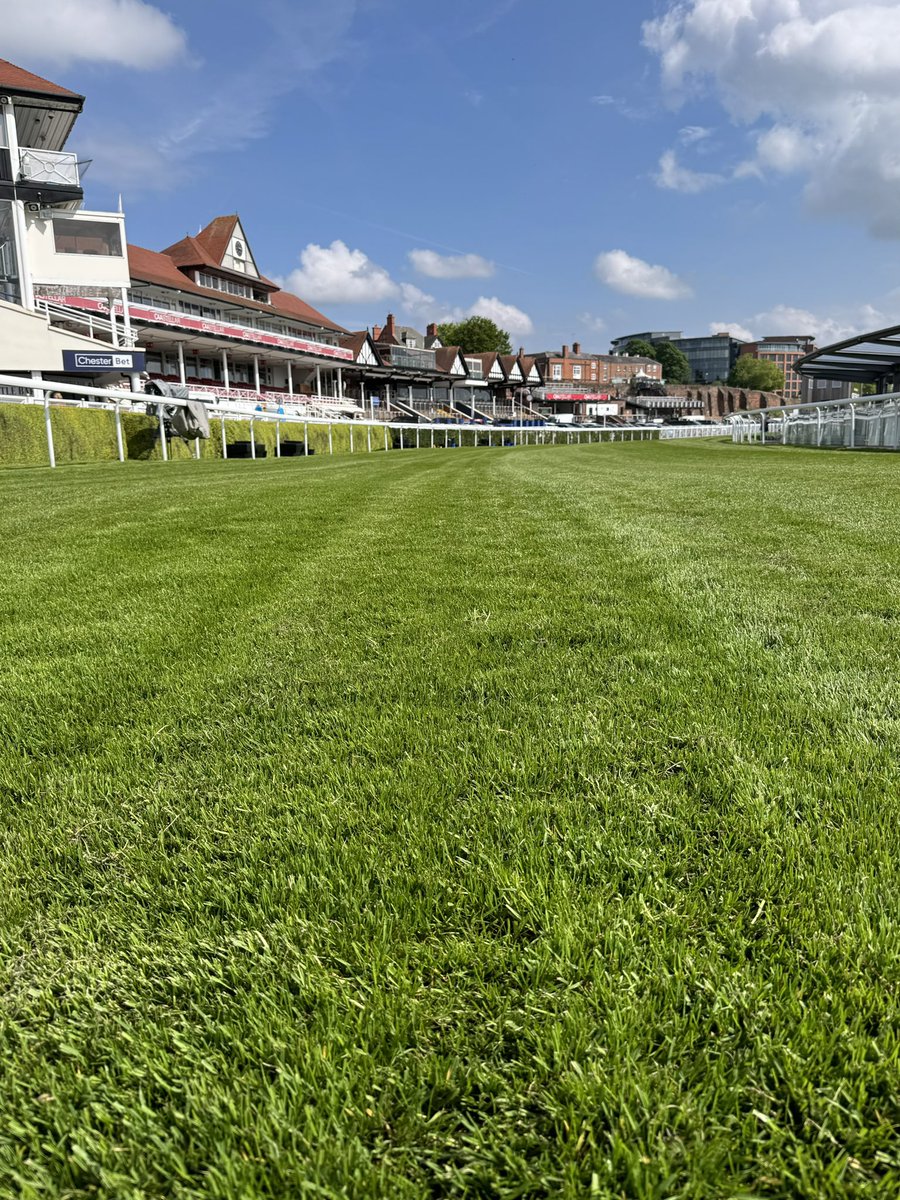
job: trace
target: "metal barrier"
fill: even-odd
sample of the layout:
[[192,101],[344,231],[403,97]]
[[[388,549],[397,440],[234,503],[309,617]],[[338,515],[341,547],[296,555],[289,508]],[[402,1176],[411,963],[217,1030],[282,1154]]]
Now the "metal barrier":
[[[207,407],[210,420],[219,423],[223,458],[228,458],[227,421],[250,422],[250,458],[257,457],[253,429],[257,423],[276,425],[276,457],[281,457],[282,428],[303,426],[304,453],[308,453],[308,428],[327,427],[329,454],[334,454],[333,428],[348,427],[350,453],[370,452],[382,442],[385,450],[394,448],[394,434],[399,437],[399,449],[462,448],[462,435],[469,435],[476,446],[568,445],[718,436],[730,431],[728,426],[669,427],[649,426],[599,427],[544,425],[521,420],[518,424],[493,425],[459,421],[405,422],[374,420],[362,415],[349,418],[309,413],[271,412],[251,409],[245,404],[220,399]],[[117,389],[106,389],[44,380],[35,372],[31,379],[0,374],[0,403],[44,407],[49,465],[56,466],[51,413],[53,408],[66,407],[88,408],[114,413],[118,461],[126,460],[121,418],[123,413],[156,414],[159,422],[159,440],[163,460],[169,461],[168,437],[163,407],[184,407],[188,400],[172,396],[161,397]],[[195,440],[195,457],[200,458],[200,439]],[[64,386],[65,396],[53,396]],[[202,394],[192,398],[207,399]]]
[[820,403],[812,402],[786,406],[781,409],[735,413],[731,419],[732,439],[739,443],[777,444],[827,448],[900,450],[900,396],[896,392],[874,396],[857,397]]

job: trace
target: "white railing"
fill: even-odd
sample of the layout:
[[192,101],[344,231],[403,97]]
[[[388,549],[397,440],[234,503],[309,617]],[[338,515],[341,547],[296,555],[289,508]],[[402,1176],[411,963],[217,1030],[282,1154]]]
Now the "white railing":
[[[329,428],[329,453],[334,453],[330,429],[336,425],[349,428],[350,453],[354,453],[354,430],[358,430],[357,446],[364,440],[369,453],[373,448],[373,434],[377,429],[382,435],[385,450],[395,447],[394,434],[399,435],[399,449],[441,448],[462,447],[463,434],[470,434],[476,446],[566,445],[653,439],[658,433],[657,428],[637,427],[615,430],[511,426],[498,427],[480,426],[473,423],[398,423],[328,414],[324,415],[279,413],[247,410],[225,401],[209,413],[210,418],[221,423],[223,457],[227,457],[226,422],[232,420],[249,421],[251,447],[255,447],[253,430],[256,421],[276,425],[276,455],[280,457],[281,426],[303,425],[306,442],[306,427],[320,425]],[[106,389],[39,379],[26,380],[19,376],[0,374],[0,403],[43,407],[50,467],[56,466],[51,413],[55,407],[75,407],[96,409],[114,413],[118,459],[124,462],[125,454],[121,416],[122,412],[155,413],[159,421],[159,436],[163,460],[168,460],[168,444],[164,408],[186,407],[190,401],[173,397],[158,397],[111,388]],[[196,457],[200,457],[200,439],[195,442]],[[7,388],[14,394],[4,395],[1,390]],[[23,394],[30,385],[31,394]]]
[[670,427],[660,426],[660,440],[674,440],[732,436],[732,425],[722,424],[715,425],[698,425]]
[[20,148],[20,178],[29,182],[76,187],[80,186],[80,180],[78,162],[75,154],[67,152],[59,152],[30,148]]
[[122,320],[117,322],[114,329],[112,320],[89,310],[83,311],[62,303],[58,303],[46,298],[38,298],[36,302],[37,307],[45,316],[50,325],[75,325],[86,331],[88,337],[96,340],[100,335],[100,340],[112,345],[115,340],[120,347],[133,347],[136,340],[135,333],[127,333]]
[[867,449],[900,450],[900,395],[892,392],[880,395],[789,405],[777,410],[746,411],[734,414],[731,419],[733,441],[740,443],[777,444],[840,449]]

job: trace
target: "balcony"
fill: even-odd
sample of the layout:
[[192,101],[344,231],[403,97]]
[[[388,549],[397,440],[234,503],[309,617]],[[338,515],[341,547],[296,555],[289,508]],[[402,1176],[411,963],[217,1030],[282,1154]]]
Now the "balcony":
[[396,346],[388,344],[378,343],[378,353],[386,365],[405,370],[416,371],[437,372],[435,351],[404,346]]
[[58,152],[27,148],[21,148],[19,180],[35,185],[40,184],[70,189],[80,187],[79,165],[75,154],[66,152]]

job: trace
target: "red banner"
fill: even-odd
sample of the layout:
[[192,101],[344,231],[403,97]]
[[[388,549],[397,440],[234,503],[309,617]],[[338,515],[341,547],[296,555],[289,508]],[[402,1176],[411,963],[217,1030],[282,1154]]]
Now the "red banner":
[[[129,304],[129,316],[132,321],[151,323],[273,348],[285,349],[346,362],[353,362],[353,352],[347,349],[307,340],[287,337],[272,333],[214,321],[169,310]],[[109,313],[109,304],[96,298],[77,296],[53,297],[55,303],[105,314]],[[123,316],[123,306],[118,302],[115,307],[116,316]]]

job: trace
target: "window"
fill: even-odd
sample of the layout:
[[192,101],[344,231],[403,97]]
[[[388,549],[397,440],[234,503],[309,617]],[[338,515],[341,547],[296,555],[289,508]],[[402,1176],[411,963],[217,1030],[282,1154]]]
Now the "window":
[[19,282],[18,261],[11,201],[0,201],[0,299],[13,304],[22,303]]
[[551,376],[553,381],[561,381],[562,377],[562,365],[554,362],[551,369]]
[[573,380],[582,380],[582,366],[579,364],[575,364],[573,367]]
[[122,257],[122,248],[120,227],[117,223],[109,222],[87,221],[62,218],[52,218],[56,252],[60,254],[73,254]]

